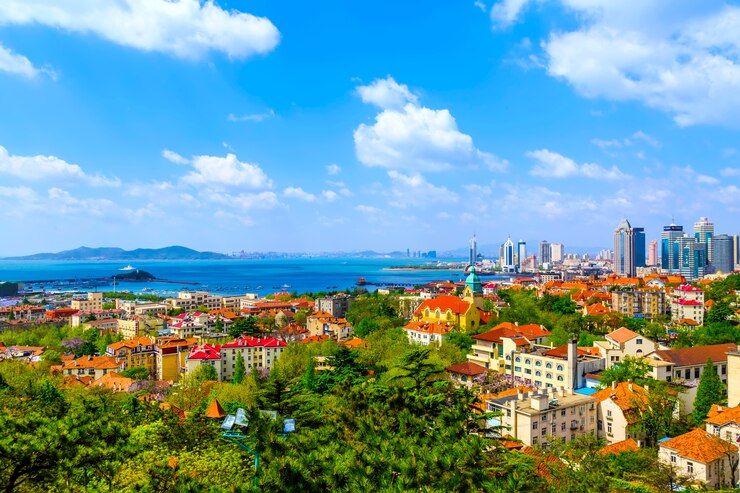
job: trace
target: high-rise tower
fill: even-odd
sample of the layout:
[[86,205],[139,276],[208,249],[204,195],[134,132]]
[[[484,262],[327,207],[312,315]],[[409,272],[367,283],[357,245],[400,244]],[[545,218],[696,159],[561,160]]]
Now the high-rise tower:
[[673,222],[669,225],[664,227],[661,236],[661,268],[671,273],[676,273],[680,272],[680,262],[681,256],[678,241],[684,235],[682,226],[677,225]]
[[714,258],[712,265],[716,272],[721,272],[726,274],[734,272],[734,245],[733,238],[728,235],[718,235],[713,238],[713,254]]
[[656,266],[658,263],[658,240],[651,240],[648,247],[647,266]]
[[520,240],[517,244],[517,263],[519,271],[523,270],[522,269],[522,263],[526,260],[527,256],[527,252],[526,243],[524,240]]
[[714,224],[705,217],[701,217],[700,220],[694,223],[694,235],[697,242],[701,244],[705,245],[706,255],[706,263],[712,264],[714,259],[713,246]]
[[635,237],[635,267],[646,267],[646,250],[645,235],[644,228],[640,227],[634,227]]
[[551,254],[550,243],[545,240],[539,243],[539,252],[540,264],[551,264]]
[[477,242],[476,235],[474,234],[470,241],[469,256],[469,265],[475,265],[475,264],[477,260]]
[[614,272],[621,276],[634,277],[636,273],[635,256],[635,231],[631,226],[626,217],[620,223],[614,233]]
[[502,268],[506,271],[512,271],[515,269],[514,256],[515,255],[514,248],[514,244],[510,237],[509,237],[503,246],[503,263]]

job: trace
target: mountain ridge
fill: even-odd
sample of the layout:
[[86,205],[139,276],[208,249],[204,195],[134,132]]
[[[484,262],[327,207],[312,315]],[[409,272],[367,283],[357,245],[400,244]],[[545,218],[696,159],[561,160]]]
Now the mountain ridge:
[[83,246],[75,249],[52,253],[40,253],[24,256],[5,257],[5,260],[120,260],[124,261],[133,260],[196,260],[227,259],[232,257],[222,254],[208,251],[202,252],[178,245],[154,249],[142,248],[127,250],[117,247],[89,247]]

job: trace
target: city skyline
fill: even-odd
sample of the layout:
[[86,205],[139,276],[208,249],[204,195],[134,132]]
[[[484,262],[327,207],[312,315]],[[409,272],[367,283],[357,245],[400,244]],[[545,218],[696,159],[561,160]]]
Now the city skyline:
[[275,2],[143,2],[85,1],[7,0],[0,8],[0,93],[5,94],[0,130],[0,227],[13,237],[0,246],[0,256],[64,250],[81,246],[159,247],[177,244],[208,251],[264,251],[449,250],[463,248],[474,231],[481,246],[523,239],[531,256],[543,241],[596,248],[612,245],[615,226],[623,216],[644,229],[646,241],[658,239],[673,215],[688,234],[700,217],[710,217],[717,234],[737,234],[736,214],[740,205],[740,126],[740,65],[737,60],[740,7],[725,1],[619,4],[606,0],[537,2],[517,0],[436,5],[388,2],[283,6]]

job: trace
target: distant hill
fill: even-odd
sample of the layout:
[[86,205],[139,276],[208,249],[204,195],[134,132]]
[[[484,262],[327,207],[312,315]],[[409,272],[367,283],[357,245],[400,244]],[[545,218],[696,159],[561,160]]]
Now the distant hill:
[[170,246],[157,249],[144,249],[126,250],[114,247],[102,247],[98,248],[82,247],[76,249],[54,253],[42,253],[31,255],[5,258],[9,260],[75,260],[79,261],[90,260],[119,260],[123,261],[146,260],[196,260],[227,259],[232,257],[212,252],[201,252],[181,246]]

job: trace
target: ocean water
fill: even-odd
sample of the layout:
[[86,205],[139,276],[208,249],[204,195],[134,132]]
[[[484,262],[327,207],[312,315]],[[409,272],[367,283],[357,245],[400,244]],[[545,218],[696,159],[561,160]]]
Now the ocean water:
[[[131,262],[135,268],[149,272],[158,278],[175,282],[116,282],[116,289],[137,292],[145,291],[168,295],[183,289],[204,290],[225,295],[250,293],[269,294],[281,290],[302,292],[352,289],[360,275],[369,283],[420,284],[436,280],[459,280],[464,277],[462,270],[388,270],[389,267],[401,265],[424,265],[429,259],[399,258],[388,259],[384,258],[300,258],[296,259],[158,261]],[[18,261],[0,260],[0,281],[53,280],[108,277],[125,272],[120,270],[127,263],[118,261]],[[59,285],[46,283],[45,290],[59,289]],[[96,288],[100,290],[113,290],[113,283]],[[370,291],[378,286],[367,285]],[[74,285],[61,287],[72,290]],[[35,284],[34,288],[39,289],[41,285]],[[80,291],[88,289],[81,286]]]

